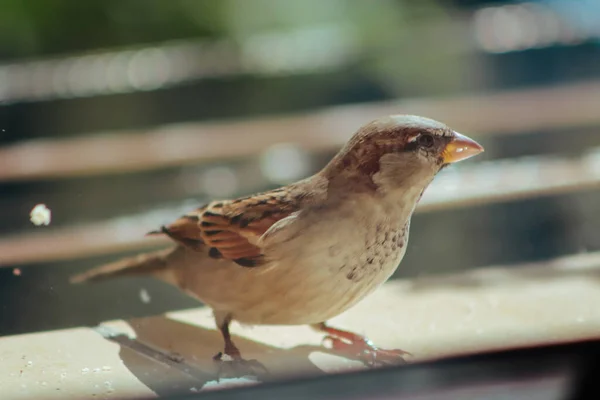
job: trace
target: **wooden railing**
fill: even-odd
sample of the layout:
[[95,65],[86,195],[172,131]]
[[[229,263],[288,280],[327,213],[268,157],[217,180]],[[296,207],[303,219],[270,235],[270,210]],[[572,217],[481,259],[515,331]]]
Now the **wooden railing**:
[[[570,192],[600,187],[600,147],[579,158],[565,158],[544,156],[486,162],[454,170],[444,171],[426,192],[417,209],[418,213],[481,204],[506,201],[523,198]],[[35,262],[63,260],[86,256],[102,254],[125,250],[139,249],[160,244],[161,240],[144,237],[144,233],[181,214],[183,210],[173,209],[84,225],[55,229],[51,228],[40,228],[42,232],[7,237],[0,240],[0,267]]]
[[548,88],[525,89],[488,94],[431,99],[413,99],[390,102],[339,106],[303,115],[261,118],[247,121],[207,122],[169,125],[142,131],[107,132],[66,140],[35,140],[0,148],[0,181],[52,178],[149,170],[221,159],[252,156],[276,143],[291,142],[313,151],[337,149],[361,124],[384,115],[402,113],[419,114],[440,120],[460,131],[476,137],[491,133],[502,134],[600,125],[600,81],[591,81]]

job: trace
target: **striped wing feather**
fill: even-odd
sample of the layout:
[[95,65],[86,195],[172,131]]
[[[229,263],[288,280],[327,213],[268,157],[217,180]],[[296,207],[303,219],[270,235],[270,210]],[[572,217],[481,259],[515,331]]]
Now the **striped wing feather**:
[[172,223],[149,234],[165,234],[178,243],[196,251],[207,251],[211,257],[231,260],[244,267],[253,267],[261,265],[264,256],[261,249],[257,244],[260,237],[276,222],[286,217],[297,210],[297,206],[289,199],[284,190],[280,189],[231,201],[216,201],[195,210],[179,218]]

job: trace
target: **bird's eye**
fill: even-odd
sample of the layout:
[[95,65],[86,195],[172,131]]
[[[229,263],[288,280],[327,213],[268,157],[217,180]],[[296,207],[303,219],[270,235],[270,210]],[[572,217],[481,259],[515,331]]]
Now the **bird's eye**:
[[417,138],[417,142],[419,146],[426,148],[428,148],[432,147],[434,143],[434,139],[432,135],[428,134],[422,134]]

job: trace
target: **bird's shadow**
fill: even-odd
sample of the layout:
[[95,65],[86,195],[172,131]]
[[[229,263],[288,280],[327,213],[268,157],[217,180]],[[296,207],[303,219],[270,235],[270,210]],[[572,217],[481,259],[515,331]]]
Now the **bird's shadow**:
[[[130,320],[128,323],[135,333],[135,338],[123,334],[103,335],[107,339],[120,345],[119,356],[123,363],[136,378],[159,396],[180,394],[202,389],[207,383],[216,383],[219,370],[219,363],[212,360],[213,356],[223,347],[223,339],[218,331],[171,319],[164,315]],[[270,381],[294,377],[322,375],[326,372],[310,360],[311,353],[318,352],[337,355],[334,351],[322,346],[304,345],[288,349],[269,346],[238,335],[232,338],[246,359],[257,359],[269,370],[268,374],[259,375],[255,382]]]

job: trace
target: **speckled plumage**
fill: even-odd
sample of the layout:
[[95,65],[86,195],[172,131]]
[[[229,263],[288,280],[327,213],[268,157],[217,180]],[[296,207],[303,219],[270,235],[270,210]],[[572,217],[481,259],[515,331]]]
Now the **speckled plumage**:
[[235,347],[228,338],[228,325],[232,319],[247,324],[308,324],[327,330],[323,322],[347,310],[387,280],[399,265],[406,251],[411,216],[423,192],[443,166],[476,154],[483,150],[479,145],[436,121],[416,116],[391,116],[374,121],[361,128],[323,170],[311,177],[285,187],[235,200],[216,201],[187,214],[152,234],[167,234],[177,245],[173,248],[128,259],[84,273],[76,281],[92,280],[120,275],[151,274],[180,288],[213,308],[217,324],[224,333],[227,351]]

